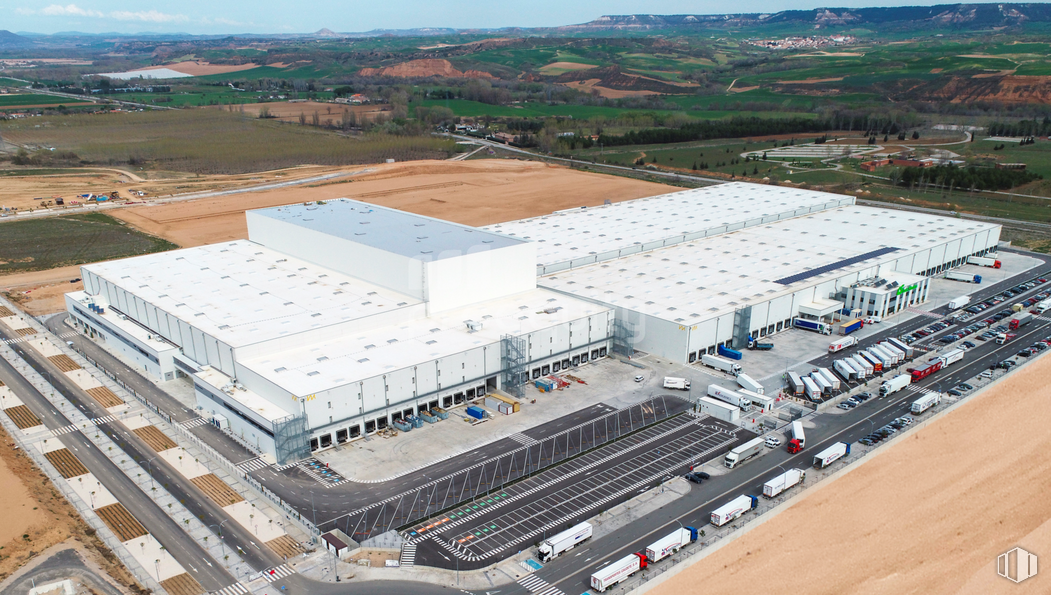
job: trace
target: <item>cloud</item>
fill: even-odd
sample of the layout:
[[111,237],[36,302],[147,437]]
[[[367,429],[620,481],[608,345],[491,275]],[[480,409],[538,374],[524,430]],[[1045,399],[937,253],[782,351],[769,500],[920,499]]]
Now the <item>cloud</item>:
[[48,16],[68,16],[91,17],[104,17],[103,13],[94,10],[81,8],[75,4],[69,4],[64,6],[56,4],[52,4],[40,10],[40,14]]
[[164,13],[154,10],[148,11],[113,11],[108,15],[114,19],[124,21],[139,21],[157,23],[182,22],[189,21],[185,15]]

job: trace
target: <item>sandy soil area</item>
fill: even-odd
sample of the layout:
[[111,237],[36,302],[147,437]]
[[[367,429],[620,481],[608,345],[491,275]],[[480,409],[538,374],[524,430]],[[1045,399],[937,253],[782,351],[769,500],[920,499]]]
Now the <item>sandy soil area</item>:
[[166,68],[178,72],[195,76],[203,76],[243,71],[258,68],[259,64],[251,63],[236,65],[232,65],[212,64],[206,61],[185,61],[176,63],[146,67],[141,70],[160,69]]
[[584,70],[592,69],[598,67],[594,65],[569,62],[556,62],[545,65],[538,70],[540,74],[552,76],[571,71]]
[[79,266],[69,266],[49,270],[0,276],[0,290],[17,303],[28,313],[35,316],[65,310],[64,293],[83,290],[83,282],[69,283],[73,279],[78,278],[82,275]]
[[0,544],[8,544],[13,541],[23,542],[22,535],[27,533],[31,527],[45,523],[47,519],[44,512],[40,510],[29,491],[3,457],[0,457],[0,484],[5,486],[3,498],[0,498]]
[[477,160],[460,162],[424,161],[369,166],[375,172],[343,181],[286,189],[213,198],[167,205],[135,207],[109,212],[141,229],[186,247],[248,237],[243,211],[298,202],[346,197],[475,226],[479,226],[545,214],[561,209],[602,204],[605,199],[618,201],[666,193],[671,190],[668,186],[625,178],[582,172],[536,162],[511,160]]
[[783,512],[651,591],[652,595],[711,594],[792,590],[813,594],[1051,593],[1051,576],[1047,572],[1018,585],[996,576],[996,556],[1018,545],[1039,556],[1051,554],[1051,502],[1046,495],[1051,488],[1051,436],[1046,429],[1051,423],[1051,358],[1045,357],[949,414],[889,446],[887,450],[823,487],[816,488]]
[[621,90],[604,87],[600,85],[602,79],[588,79],[581,81],[575,81],[556,84],[579,90],[592,91],[597,92],[601,97],[617,99],[618,98],[643,96],[652,95],[659,95],[660,93],[655,91],[641,90]]
[[[242,104],[245,112],[258,116],[263,108],[268,109],[271,116],[283,121],[297,122],[301,113],[305,116],[307,123],[311,122],[312,115],[316,112],[321,122],[326,124],[340,122],[345,111],[353,112],[358,119],[365,118],[371,118],[380,113],[389,109],[388,105],[349,105],[321,102],[308,102],[291,103],[287,102],[278,102],[247,104]],[[238,104],[237,109],[243,107]],[[232,105],[227,109],[233,109]]]

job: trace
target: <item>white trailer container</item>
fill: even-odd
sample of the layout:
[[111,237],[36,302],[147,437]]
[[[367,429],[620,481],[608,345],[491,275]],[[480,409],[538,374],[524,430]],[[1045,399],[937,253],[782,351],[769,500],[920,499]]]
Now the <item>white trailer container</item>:
[[953,299],[949,301],[948,306],[949,310],[956,310],[964,307],[971,302],[971,296],[967,295],[963,295]]
[[883,342],[876,345],[886,353],[893,356],[896,365],[903,363],[905,359],[905,355],[903,352],[887,342]]
[[896,353],[878,344],[870,347],[869,350],[884,357],[885,361],[884,368],[892,367],[896,365],[900,362]]
[[753,457],[762,452],[766,441],[761,437],[757,437],[745,443],[730,451],[726,456],[724,460],[724,465],[728,468],[732,469],[737,465]]
[[968,264],[983,266],[987,267],[1000,268],[1001,262],[994,257],[998,255],[992,255],[992,257],[984,257],[972,256],[968,258]]
[[684,390],[689,390],[691,386],[690,381],[684,378],[670,377],[665,377],[663,386],[665,389]]
[[741,366],[735,362],[715,355],[703,354],[701,360],[702,364],[736,376],[741,372]]
[[805,471],[798,469],[789,469],[789,470],[765,483],[763,490],[763,495],[768,498],[774,498],[786,490],[798,484],[804,480],[805,476]]
[[945,273],[945,278],[951,280],[973,283],[980,283],[981,277],[980,275],[955,271],[949,271]]
[[912,414],[917,415],[921,414],[938,404],[941,399],[941,393],[930,393],[925,395],[911,404],[910,410]]
[[818,468],[824,468],[840,458],[850,453],[850,444],[843,442],[838,442],[814,456],[814,466]]
[[740,417],[740,408],[725,402],[707,397],[701,397],[698,402],[700,412],[724,421],[733,423],[738,421]]
[[[792,438],[789,444],[789,452],[797,452],[805,448],[805,434],[802,422],[797,420],[792,422],[791,427],[791,434]],[[795,448],[791,448],[793,441],[795,444]]]
[[827,368],[818,368],[816,371],[822,375],[830,384],[834,392],[840,390],[841,384],[840,380],[832,371]]
[[902,341],[898,339],[894,338],[890,338],[886,341],[896,348],[905,353],[906,359],[913,357],[914,353],[913,348]]
[[603,592],[609,588],[625,580],[636,573],[640,569],[645,567],[645,560],[638,554],[631,554],[595,572],[591,577],[591,587],[599,592]]
[[847,382],[857,380],[858,376],[857,371],[844,360],[836,360],[833,364],[834,370]]
[[855,373],[858,380],[862,380],[866,378],[866,367],[859,363],[851,356],[844,359],[845,364],[849,366],[856,371]]
[[803,377],[802,379],[805,388],[804,393],[807,398],[812,401],[819,401],[823,390],[809,377]]
[[645,551],[648,563],[655,563],[672,554],[691,543],[695,540],[696,530],[692,530],[685,528],[674,529],[672,533],[649,545]]
[[789,388],[794,395],[802,395],[804,391],[804,385],[800,376],[794,372],[789,372],[788,374]]
[[942,369],[943,369],[954,363],[961,361],[963,359],[965,352],[960,349],[954,349],[944,353],[938,357],[942,362]]
[[874,367],[871,362],[870,362],[861,355],[859,354],[855,354],[850,358],[863,369],[866,377],[871,377],[874,372]]
[[748,390],[761,395],[766,393],[763,385],[753,379],[745,373],[741,373],[737,375],[737,381],[740,386]]
[[540,562],[546,562],[556,557],[591,538],[593,534],[593,526],[586,522],[582,522],[567,530],[559,533],[554,536],[543,541],[538,548],[538,558]]
[[811,373],[808,377],[819,389],[823,395],[830,395],[832,391],[831,383],[826,380],[823,375],[816,371]]
[[753,410],[757,410],[763,413],[767,413],[771,411],[776,401],[773,397],[762,395],[743,389],[739,389],[737,392],[751,401]]
[[858,341],[856,337],[852,336],[844,336],[832,341],[829,346],[828,351],[831,353],[837,352],[857,344]]
[[882,383],[879,389],[879,396],[884,397],[894,393],[902,389],[911,384],[911,375],[907,374],[902,374],[895,377]]
[[861,353],[875,363],[879,363],[881,370],[889,369],[893,364],[893,358],[890,357],[882,353],[882,351],[878,351],[874,348],[870,347]]
[[751,410],[751,401],[735,391],[713,384],[708,386],[707,390],[708,396],[718,399],[733,405],[738,406],[741,410],[746,412]]
[[758,500],[755,496],[743,495],[736,498],[725,505],[717,509],[711,513],[711,524],[717,526],[721,526],[741,516],[758,505]]

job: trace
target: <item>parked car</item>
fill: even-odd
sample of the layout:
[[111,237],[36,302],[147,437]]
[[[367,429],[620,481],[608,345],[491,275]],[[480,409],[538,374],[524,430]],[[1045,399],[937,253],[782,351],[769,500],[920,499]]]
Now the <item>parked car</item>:
[[691,472],[684,475],[684,478],[691,482],[696,483],[702,483],[702,478],[699,474],[694,472]]
[[767,436],[765,439],[765,444],[767,447],[774,448],[781,446],[781,441],[779,438],[772,436]]
[[634,381],[638,383],[638,382],[642,382],[644,380],[644,376],[642,375],[637,375],[634,377]]
[[946,394],[949,394],[953,396],[960,397],[962,396],[962,392],[959,391],[955,389],[949,389]]

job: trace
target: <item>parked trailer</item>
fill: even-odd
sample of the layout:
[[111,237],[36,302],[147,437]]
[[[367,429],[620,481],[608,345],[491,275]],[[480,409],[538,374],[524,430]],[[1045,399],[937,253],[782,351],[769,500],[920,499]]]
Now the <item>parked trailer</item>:
[[751,411],[751,401],[742,395],[732,390],[712,384],[708,386],[707,391],[708,396],[712,397],[738,407],[743,411]]
[[670,534],[651,544],[645,550],[645,554],[649,564],[658,562],[664,558],[679,551],[682,548],[696,541],[698,537],[698,530],[692,527],[685,527],[675,530]]
[[804,395],[810,400],[816,402],[820,402],[820,397],[822,393],[821,387],[816,384],[810,377],[803,377],[802,380],[804,384]]
[[910,410],[912,414],[917,415],[921,414],[938,404],[941,399],[941,393],[930,393],[918,399],[911,404]]
[[595,572],[591,577],[591,587],[597,591],[602,592],[634,575],[638,570],[647,568],[647,559],[644,553],[634,553]]
[[801,421],[792,421],[791,428],[792,439],[787,443],[787,451],[791,454],[796,454],[805,448],[805,435],[803,426]]
[[942,364],[942,369],[946,368],[950,365],[963,360],[965,351],[960,349],[954,349],[944,353],[936,358],[941,360]]
[[1028,311],[1012,318],[1008,324],[1008,328],[1011,330],[1016,330],[1029,323],[1034,319],[1034,315]]
[[894,393],[909,385],[912,381],[911,375],[905,374],[901,374],[882,383],[879,389],[879,396],[884,397]]
[[981,266],[990,267],[996,269],[1001,268],[1002,264],[1000,260],[998,260],[994,257],[985,257],[971,256],[966,263]]
[[729,360],[713,355],[703,354],[701,360],[702,364],[736,376],[741,372],[741,365]]
[[904,361],[904,354],[882,342],[871,347],[870,349],[880,352],[890,359],[893,366],[901,363]]
[[951,280],[980,284],[982,277],[979,275],[955,271],[950,271],[945,274],[945,278]]
[[832,331],[832,325],[823,322],[799,318],[795,318],[793,321],[793,327],[816,332],[821,334],[830,335]]
[[703,413],[724,421],[732,423],[737,422],[740,418],[740,408],[725,402],[707,397],[701,397],[698,401],[699,411]]
[[867,351],[862,351],[857,354],[871,365],[873,373],[881,373],[883,368],[883,362],[879,358]]
[[724,460],[724,465],[728,468],[733,469],[736,465],[744,462],[762,452],[766,441],[761,437],[757,437],[735,448],[728,453]]
[[823,375],[815,371],[811,373],[808,377],[817,387],[822,395],[832,395],[832,390],[831,384],[826,380]]
[[904,353],[905,353],[906,359],[911,359],[914,354],[914,350],[912,347],[900,340],[895,338],[888,338],[887,342]]
[[765,393],[763,385],[753,379],[749,376],[743,373],[742,373],[737,376],[737,381],[740,386],[761,395]]
[[834,370],[846,381],[853,381],[858,379],[858,372],[844,360],[836,360],[833,364]]
[[736,391],[741,395],[751,401],[752,409],[764,413],[768,413],[772,410],[776,400],[772,397],[755,393],[746,389],[741,388]]
[[538,560],[543,563],[547,562],[567,551],[591,538],[593,534],[593,528],[591,524],[586,522],[582,522],[543,541],[538,548]]
[[720,345],[717,349],[718,355],[732,360],[742,360],[743,355],[740,351],[724,346]]
[[949,311],[961,309],[970,303],[971,299],[970,295],[964,295],[953,299],[948,304]]
[[846,336],[833,341],[830,344],[828,350],[831,353],[837,352],[857,344],[858,342],[857,338],[852,336]]
[[669,377],[665,377],[663,386],[665,389],[688,390],[692,387],[690,381],[684,378]]
[[711,524],[715,526],[721,526],[739,517],[758,506],[758,500],[757,496],[743,495],[736,498],[725,505],[717,509],[711,513]]
[[935,358],[915,368],[909,370],[912,379],[912,383],[916,383],[941,369],[943,364],[940,359]]
[[822,375],[830,384],[833,391],[837,391],[841,389],[841,384],[840,379],[827,368],[818,368],[816,371]]
[[838,326],[838,333],[841,335],[847,335],[863,328],[865,322],[861,319],[853,319],[843,323]]
[[870,348],[869,348],[860,353],[865,357],[870,361],[873,362],[875,372],[880,372],[891,367],[892,359]]
[[786,490],[802,482],[805,478],[805,471],[798,469],[789,469],[789,470],[765,483],[763,489],[763,495],[768,498],[773,498],[779,495]]
[[802,380],[798,374],[794,372],[789,372],[788,374],[789,388],[794,395],[799,395],[803,394],[805,388]]
[[874,367],[871,362],[867,360],[859,354],[854,354],[851,358],[856,364],[862,368],[865,374],[865,377],[871,377],[874,372]]
[[826,468],[835,461],[850,453],[850,444],[843,442],[838,442],[814,456],[814,466],[820,469]]

